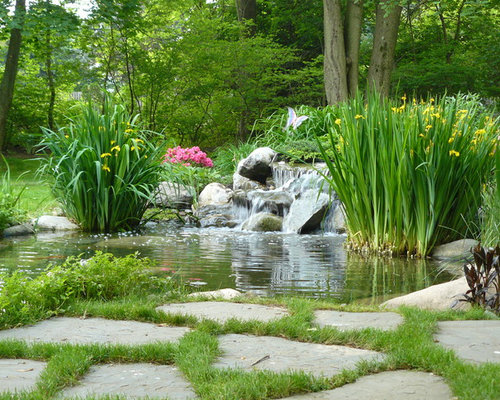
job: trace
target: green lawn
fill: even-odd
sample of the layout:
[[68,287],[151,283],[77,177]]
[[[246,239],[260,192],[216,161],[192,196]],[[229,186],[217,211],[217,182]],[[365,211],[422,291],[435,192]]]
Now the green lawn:
[[[35,174],[40,165],[40,160],[36,158],[30,158],[15,156],[7,156],[5,158],[9,166],[10,170],[12,185],[17,192],[22,191],[18,207],[26,212],[26,218],[33,218],[45,214],[50,214],[57,205],[57,204],[51,192],[49,183],[41,177]],[[0,159],[0,176],[7,170],[4,162]]]

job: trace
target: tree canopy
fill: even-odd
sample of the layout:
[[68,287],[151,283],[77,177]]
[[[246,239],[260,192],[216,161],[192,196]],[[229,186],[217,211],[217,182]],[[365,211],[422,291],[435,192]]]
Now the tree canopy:
[[213,147],[247,138],[257,118],[269,115],[279,109],[300,104],[318,106],[342,100],[371,85],[387,96],[397,92],[418,95],[466,92],[475,92],[486,98],[498,97],[500,90],[500,64],[499,59],[500,13],[497,0],[444,0],[433,2],[414,0],[399,3],[394,0],[286,0],[95,0],[89,15],[83,19],[74,12],[74,5],[47,0],[28,0],[25,18],[14,17],[15,0],[0,0],[0,77],[12,83],[12,68],[9,64],[8,51],[13,42],[12,32],[22,33],[11,103],[0,111],[5,117],[5,142],[27,145],[38,140],[41,126],[55,127],[73,112],[71,106],[82,100],[102,101],[104,91],[110,93],[126,105],[131,114],[140,113],[141,122],[149,129],[161,132],[177,144]]

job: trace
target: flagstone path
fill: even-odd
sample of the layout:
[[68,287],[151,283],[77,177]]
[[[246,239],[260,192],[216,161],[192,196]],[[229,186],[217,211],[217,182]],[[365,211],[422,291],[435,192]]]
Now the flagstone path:
[[180,303],[172,304],[167,304],[156,308],[166,313],[188,315],[193,315],[200,319],[210,319],[218,322],[223,323],[232,318],[236,318],[243,321],[258,320],[256,321],[267,322],[284,317],[289,315],[288,311],[282,308],[253,304],[236,303],[209,301],[203,302]]
[[372,351],[352,348],[344,346],[328,345],[309,343],[303,343],[275,337],[231,334],[219,336],[219,345],[223,354],[213,366],[220,368],[239,368],[247,370],[257,369],[262,370],[269,370],[274,372],[303,371],[318,377],[325,376],[332,376],[340,372],[344,368],[353,368],[360,360],[379,360],[383,357],[381,353]]
[[105,344],[115,344],[138,345],[160,341],[176,341],[191,329],[180,327],[167,327],[154,324],[132,321],[119,321],[100,318],[69,318],[61,317],[43,321],[35,325],[0,331],[0,340],[9,339],[24,340],[28,342],[50,342],[80,344],[90,344],[94,343]]
[[[352,368],[361,360],[382,359],[386,355],[372,351],[348,347],[298,342],[276,337],[230,334],[218,336],[221,355],[214,363],[215,368],[240,368],[244,370],[301,371],[317,376],[333,376],[344,368]],[[191,329],[183,327],[173,327],[133,321],[116,321],[99,318],[52,318],[35,325],[0,331],[0,340],[24,340],[30,343],[44,342],[80,344],[118,344],[137,345],[162,341],[177,341]],[[91,395],[123,395],[130,399],[136,399],[147,396],[151,398],[194,399],[196,395],[188,382],[174,365],[143,364],[116,364],[94,365],[78,384],[63,391],[60,398]],[[290,397],[296,400],[318,400],[368,398],[372,400],[391,399],[426,399],[443,400],[452,398],[450,390],[441,378],[425,372],[407,371],[391,371],[360,378],[356,382],[333,390]],[[458,356],[474,362],[500,362],[500,321],[448,321],[439,323],[435,338],[438,343],[457,352]],[[253,320],[268,321],[290,316],[285,308],[248,304],[210,301],[178,304],[168,304],[157,308],[167,313],[191,315],[200,319],[211,319],[222,323],[234,317],[243,321]],[[397,313],[353,313],[321,310],[316,312],[314,323],[321,327],[328,326],[341,330],[370,328],[383,329],[396,329],[403,319]],[[46,365],[43,361],[0,359],[0,392],[25,390],[33,387]]]
[[442,378],[429,373],[410,371],[390,371],[362,377],[355,382],[332,390],[302,395],[294,396],[281,400],[358,400],[363,399],[368,400],[430,400],[453,399],[452,393]]
[[82,397],[92,395],[122,395],[131,398],[139,398],[147,396],[152,397],[165,397],[167,394],[169,400],[180,400],[195,399],[196,395],[181,373],[174,367],[170,366],[142,363],[140,364],[123,364],[101,365],[92,367],[82,380],[79,385],[64,390],[61,396],[63,398],[73,397],[77,396]]
[[441,345],[455,351],[458,356],[467,361],[475,363],[493,362],[500,363],[500,320],[475,320],[471,321],[443,321],[438,323],[438,331],[434,336],[435,340]]

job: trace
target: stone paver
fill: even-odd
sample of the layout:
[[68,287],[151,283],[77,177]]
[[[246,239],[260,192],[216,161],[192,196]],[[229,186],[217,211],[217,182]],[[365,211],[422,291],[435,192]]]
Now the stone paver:
[[44,362],[22,359],[0,359],[0,393],[7,391],[19,391],[31,389],[35,384],[40,374],[47,364]]
[[495,362],[500,363],[500,320],[475,320],[473,321],[448,321],[438,322],[438,331],[434,336],[438,343],[449,349],[454,350],[458,356],[466,360],[477,363],[488,362]]
[[328,310],[317,310],[315,313],[315,323],[322,327],[333,327],[341,330],[345,330],[369,328],[374,328],[384,330],[393,330],[404,321],[400,314],[389,312],[343,312]]
[[280,372],[292,370],[296,371],[300,370],[318,376],[331,376],[339,373],[342,369],[354,367],[358,361],[365,360],[381,359],[384,355],[373,351],[350,348],[343,346],[303,343],[275,337],[230,334],[219,337],[219,344],[223,355],[217,360],[214,366],[220,368],[240,368],[248,370],[259,369]]
[[293,396],[282,400],[357,400],[361,399],[380,400],[393,400],[397,399],[406,400],[449,400],[453,398],[451,391],[442,378],[429,373],[409,371],[394,371],[390,372],[383,372],[378,374],[362,377],[355,382],[333,390],[307,394],[305,395]]
[[211,319],[223,323],[232,318],[235,318],[243,321],[256,320],[266,322],[284,317],[290,314],[283,308],[260,305],[224,302],[206,301],[208,302],[198,302],[186,303],[168,304],[156,308],[167,313],[188,315],[192,315],[202,319]]
[[143,363],[141,364],[119,364],[92,366],[88,374],[84,376],[79,385],[64,390],[61,397],[65,398],[78,396],[82,397],[92,395],[119,395],[126,396],[127,399],[152,398],[167,398],[171,400],[178,400],[193,399],[197,397],[189,384],[175,367],[162,365],[156,365]]
[[138,345],[160,341],[176,341],[191,329],[180,327],[167,327],[143,322],[110,320],[99,318],[82,319],[78,318],[53,318],[30,326],[0,331],[0,340],[9,339],[25,340],[29,342],[53,342],[79,344],[89,344],[93,343]]

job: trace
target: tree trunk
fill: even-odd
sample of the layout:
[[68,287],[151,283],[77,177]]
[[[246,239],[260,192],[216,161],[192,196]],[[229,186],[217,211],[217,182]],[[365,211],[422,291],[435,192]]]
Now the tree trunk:
[[347,71],[347,80],[348,92],[350,97],[354,96],[358,88],[359,72],[359,53],[362,23],[363,19],[363,0],[356,1],[352,0],[347,0],[345,19],[344,38],[345,44]]
[[398,5],[391,5],[391,0],[382,0],[377,7],[373,48],[368,75],[368,87],[378,92],[383,96],[389,96],[391,75],[394,63],[394,58],[401,12],[402,8]]
[[324,78],[325,90],[328,104],[334,104],[347,99],[348,95],[346,71],[346,58],[340,0],[323,0],[324,10],[324,38],[325,44],[324,67]]
[[16,0],[14,20],[15,25],[11,30],[9,44],[5,64],[5,68],[0,87],[0,151],[5,150],[6,146],[6,136],[7,118],[12,102],[16,77],[18,68],[18,64],[22,38],[22,30],[24,23],[26,8],[25,0]]

